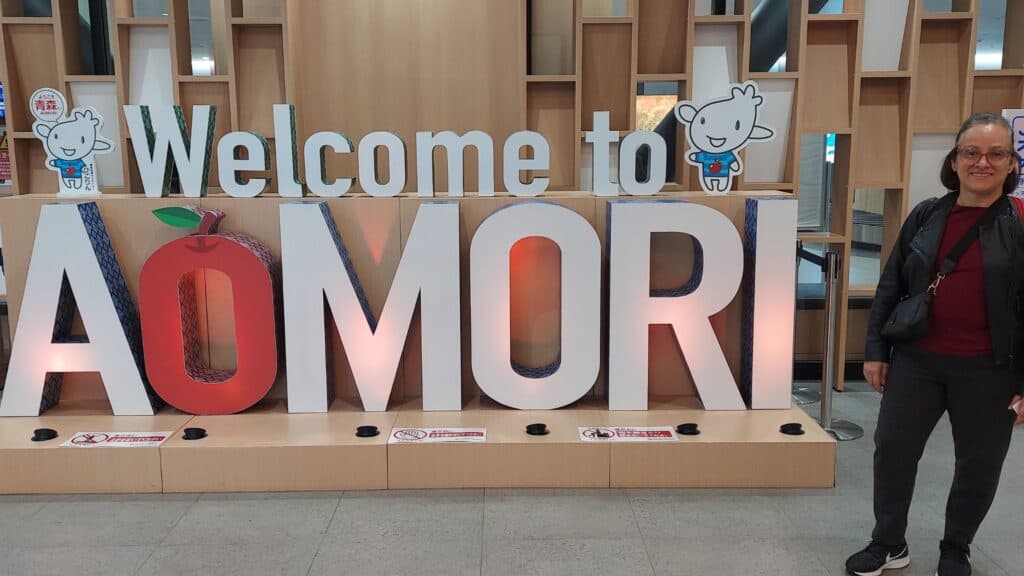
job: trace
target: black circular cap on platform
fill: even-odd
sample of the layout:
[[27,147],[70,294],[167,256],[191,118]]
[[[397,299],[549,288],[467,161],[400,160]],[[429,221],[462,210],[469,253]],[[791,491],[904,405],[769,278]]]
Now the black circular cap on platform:
[[378,436],[380,432],[377,426],[367,425],[362,426],[358,426],[356,430],[356,436],[362,438],[366,438]]
[[550,431],[544,423],[534,423],[526,426],[526,433],[529,435],[538,436],[545,435],[549,434]]
[[802,427],[802,424],[798,423],[785,423],[780,428],[780,432],[787,435],[792,435],[796,436],[806,434]]
[[681,435],[693,436],[701,433],[698,427],[698,423],[681,423],[676,428],[676,432]]
[[56,430],[48,428],[41,428],[39,429],[35,429],[32,437],[30,441],[37,442],[43,442],[51,440],[57,438],[58,434]]
[[184,432],[182,439],[191,441],[194,440],[199,440],[207,437],[207,433],[205,429],[201,428],[184,428]]

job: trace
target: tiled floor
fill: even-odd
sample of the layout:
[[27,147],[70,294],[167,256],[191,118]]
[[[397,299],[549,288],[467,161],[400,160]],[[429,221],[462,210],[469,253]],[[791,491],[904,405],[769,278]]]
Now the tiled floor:
[[[862,383],[852,383],[848,391],[835,397],[836,415],[865,425],[866,438],[839,446],[838,486],[832,490],[489,490],[280,494],[33,497],[0,497],[0,576],[43,574],[86,575],[152,574],[253,575],[275,574],[350,575],[577,574],[586,575],[841,575],[844,558],[865,543],[871,524],[871,435],[879,398]],[[1024,431],[1018,430],[1005,468],[999,496],[975,543],[975,575],[1024,576]],[[922,462],[909,535],[913,565],[895,576],[932,575],[935,568],[946,493],[952,476],[952,445],[946,420],[937,428]]]

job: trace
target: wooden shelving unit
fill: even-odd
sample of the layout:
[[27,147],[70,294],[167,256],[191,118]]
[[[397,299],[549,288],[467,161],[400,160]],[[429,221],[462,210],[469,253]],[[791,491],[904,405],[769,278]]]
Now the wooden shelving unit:
[[970,110],[970,100],[975,39],[975,27],[972,19],[943,19],[922,19],[920,26],[920,39],[916,77],[919,83],[914,106],[914,131],[920,133],[942,133],[955,132]]
[[[167,16],[135,15],[132,0],[110,0],[110,43],[113,50],[114,75],[84,75],[78,51],[78,6],[75,0],[51,0],[52,17],[23,17],[20,2],[0,2],[0,30],[3,36],[3,76],[8,110],[14,194],[53,189],[56,177],[45,168],[45,153],[30,131],[34,119],[24,105],[33,91],[44,86],[63,88],[70,106],[75,106],[76,88],[91,86],[90,98],[101,99],[96,85],[111,84],[110,117],[117,120],[112,128],[118,148],[113,164],[99,156],[101,181],[115,182],[102,187],[107,193],[142,192],[126,128],[119,112],[124,104],[164,105],[177,104],[186,108],[200,103],[217,106],[216,136],[235,130],[254,130],[273,137],[271,105],[287,102],[285,70],[285,13],[283,0],[210,0],[214,41],[225,46],[214,76],[193,76],[187,2],[168,2]],[[216,161],[214,157],[210,182],[216,183]]]

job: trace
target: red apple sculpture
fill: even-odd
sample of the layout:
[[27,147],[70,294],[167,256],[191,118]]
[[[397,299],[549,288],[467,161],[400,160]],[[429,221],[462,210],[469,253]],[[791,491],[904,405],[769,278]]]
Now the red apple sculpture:
[[[146,373],[153,388],[169,405],[191,414],[233,414],[251,407],[268,393],[277,375],[277,347],[272,257],[264,246],[242,235],[216,232],[224,212],[184,207],[155,209],[154,215],[166,224],[181,228],[198,227],[197,233],[168,242],[155,251],[144,264],[140,277],[139,300]],[[229,277],[234,308],[237,366],[236,371],[216,370],[202,364],[201,356],[194,273],[203,269],[219,271]],[[210,307],[225,304],[221,302],[207,302]]]

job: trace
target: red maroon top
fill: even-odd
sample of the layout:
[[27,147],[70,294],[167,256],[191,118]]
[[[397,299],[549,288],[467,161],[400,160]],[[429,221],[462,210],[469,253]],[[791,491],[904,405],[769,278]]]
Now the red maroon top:
[[[972,357],[990,354],[992,350],[986,305],[982,254],[980,241],[976,239],[966,250],[957,263],[953,271],[940,283],[929,310],[930,324],[928,334],[914,344],[933,353],[962,357]],[[968,207],[954,205],[948,217],[933,271],[937,273],[944,259],[963,236],[986,211],[986,207]]]

